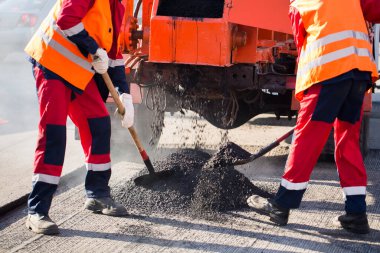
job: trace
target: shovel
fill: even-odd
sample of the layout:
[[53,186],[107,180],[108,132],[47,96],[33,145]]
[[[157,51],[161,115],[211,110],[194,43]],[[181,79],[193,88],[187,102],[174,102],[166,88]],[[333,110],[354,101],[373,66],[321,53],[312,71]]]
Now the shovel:
[[[149,174],[140,176],[134,179],[135,185],[147,185],[152,183],[157,180],[170,176],[174,171],[165,171],[155,172],[154,168],[152,164],[148,155],[143,147],[135,129],[132,125],[128,129],[131,136],[138,150],[145,165],[148,170]],[[113,83],[109,76],[107,72],[101,75],[102,76],[109,91],[118,109],[118,113],[121,115],[125,115],[125,109],[123,104],[120,99],[118,94],[114,87]]]
[[235,165],[241,165],[249,163],[262,156],[270,151],[274,148],[278,146],[281,142],[293,134],[294,130],[294,128],[270,144],[261,149],[256,153],[252,154],[250,154],[248,158],[241,159],[237,158],[239,159],[234,158],[232,164]]

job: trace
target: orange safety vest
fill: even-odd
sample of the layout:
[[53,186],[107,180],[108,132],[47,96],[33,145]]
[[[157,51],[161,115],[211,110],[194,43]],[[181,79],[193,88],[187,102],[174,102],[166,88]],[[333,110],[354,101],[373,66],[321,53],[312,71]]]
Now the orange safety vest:
[[[48,15],[44,20],[25,48],[25,52],[40,64],[61,77],[80,90],[84,90],[92,78],[95,73],[91,64],[91,56],[85,57],[74,43],[70,41],[67,37],[57,25],[56,21],[62,7],[62,0],[58,0]],[[113,30],[109,0],[95,0],[93,5],[82,21],[84,27],[89,34],[97,43],[99,47],[103,48],[108,52],[112,46],[113,34]]]
[[331,1],[315,0],[296,0],[291,3],[299,12],[307,34],[299,57],[296,86],[296,99],[301,100],[303,95],[303,91],[315,84],[335,77],[354,69],[371,72],[374,80],[378,77],[377,69],[373,57],[372,50],[372,46],[369,39],[367,27],[361,9],[360,0],[335,0]]

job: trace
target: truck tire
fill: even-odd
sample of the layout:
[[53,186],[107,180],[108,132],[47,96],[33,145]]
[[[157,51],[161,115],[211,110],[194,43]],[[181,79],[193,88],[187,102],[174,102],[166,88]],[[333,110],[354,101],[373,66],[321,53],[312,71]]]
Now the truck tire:
[[205,107],[204,105],[204,109],[199,112],[197,112],[209,122],[209,123],[218,128],[225,129],[233,129],[239,127],[247,122],[252,118],[258,114],[258,111],[252,110],[250,106],[243,101],[239,101],[239,109],[236,114],[236,119],[230,124],[226,124],[226,120],[224,118],[226,111],[225,107],[223,105],[223,100],[211,100],[207,102]]

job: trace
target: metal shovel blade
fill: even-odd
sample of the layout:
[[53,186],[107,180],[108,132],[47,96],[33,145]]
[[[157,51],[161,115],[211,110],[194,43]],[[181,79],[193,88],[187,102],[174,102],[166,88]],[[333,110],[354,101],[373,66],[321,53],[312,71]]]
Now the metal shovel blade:
[[134,179],[134,183],[139,186],[149,186],[156,182],[158,182],[162,180],[165,180],[172,176],[174,173],[175,172],[171,170],[167,170],[165,171],[161,171],[153,173],[154,174],[150,173],[145,175],[139,176]]
[[146,186],[150,185],[156,181],[161,180],[162,180],[171,176],[174,172],[175,171],[169,170],[165,170],[157,172],[154,168],[152,163],[147,155],[146,154],[141,157],[144,157],[144,163],[149,173],[150,174],[143,175],[138,177],[134,179],[135,184],[141,186],[146,185]]

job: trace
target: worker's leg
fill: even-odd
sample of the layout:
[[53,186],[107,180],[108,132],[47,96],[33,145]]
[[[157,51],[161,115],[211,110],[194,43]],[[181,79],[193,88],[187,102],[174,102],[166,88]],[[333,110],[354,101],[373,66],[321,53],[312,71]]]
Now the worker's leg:
[[280,187],[275,197],[274,202],[278,205],[284,208],[298,208],[301,202],[304,193],[307,187],[311,173],[326,142],[332,127],[334,121],[349,91],[344,82],[319,85],[315,85],[308,89],[306,94],[301,102],[295,131],[295,135],[282,179]]
[[70,98],[71,90],[64,85],[61,81],[50,79],[44,75],[43,71],[36,67],[34,73],[36,80],[39,104],[40,114],[38,141],[35,153],[33,183],[33,187],[28,200],[28,210],[29,214],[40,214],[47,215],[50,207],[53,195],[56,190],[60,177],[64,160],[66,141],[66,123]]
[[78,126],[82,145],[85,153],[85,157],[87,172],[85,182],[85,186],[87,198],[84,207],[87,209],[97,213],[99,212],[107,215],[116,216],[124,216],[128,214],[125,207],[115,202],[110,196],[110,189],[108,185],[111,174],[110,149],[111,126],[109,114],[101,97],[94,80],[91,80],[83,94],[76,97],[73,101],[70,106],[69,114],[75,124]]
[[365,201],[367,180],[366,170],[364,164],[359,144],[361,123],[362,119],[362,107],[364,95],[367,86],[367,82],[354,81],[349,94],[341,110],[335,123],[335,157],[339,176],[345,199],[345,207],[347,214],[364,214],[366,211],[366,205]]
[[111,130],[109,114],[101,97],[93,79],[92,79],[82,94],[76,96],[70,104],[69,115],[79,130],[81,142],[85,155],[85,160],[87,171],[85,182],[85,186],[87,197],[93,198],[106,197],[110,197],[110,189],[108,184],[111,174],[110,147],[110,140]]

